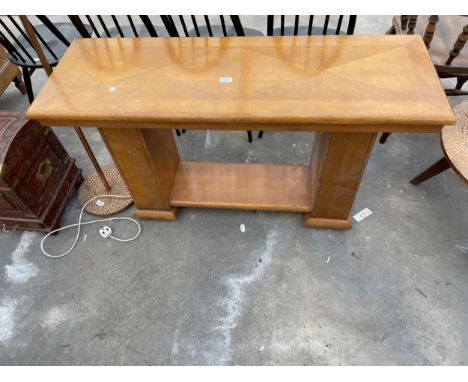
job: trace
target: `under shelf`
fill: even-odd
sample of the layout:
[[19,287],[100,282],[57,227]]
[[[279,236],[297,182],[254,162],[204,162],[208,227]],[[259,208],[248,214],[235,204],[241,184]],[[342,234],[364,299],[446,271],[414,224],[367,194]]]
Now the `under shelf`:
[[243,164],[200,162],[180,162],[177,172],[171,196],[171,205],[184,207],[228,208],[237,209],[306,212],[311,211],[311,194],[309,182],[309,167],[298,165],[264,164]]

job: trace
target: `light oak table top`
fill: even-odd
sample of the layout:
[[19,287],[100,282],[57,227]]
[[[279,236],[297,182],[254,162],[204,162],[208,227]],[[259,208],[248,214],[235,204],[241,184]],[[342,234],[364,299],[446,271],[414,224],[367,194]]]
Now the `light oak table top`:
[[442,125],[453,124],[455,119],[429,56],[420,36],[293,36],[287,37],[155,38],[128,38],[78,39],[73,42],[28,111],[26,116],[49,125],[115,127],[128,127],[128,123],[135,123],[135,127],[173,128],[181,124],[189,128],[244,129],[248,126],[265,130],[316,130],[357,132],[373,131],[438,132]]

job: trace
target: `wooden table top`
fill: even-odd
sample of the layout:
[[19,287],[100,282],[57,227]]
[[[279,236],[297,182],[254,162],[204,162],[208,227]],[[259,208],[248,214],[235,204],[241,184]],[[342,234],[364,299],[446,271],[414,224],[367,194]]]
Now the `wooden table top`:
[[[193,128],[213,123],[234,131],[244,124],[254,125],[268,131],[270,125],[301,125],[298,130],[317,130],[317,125],[341,126],[341,130],[350,131],[366,130],[366,126],[376,131],[375,125],[390,126],[386,131],[439,131],[441,125],[454,123],[455,119],[429,56],[420,36],[293,36],[287,37],[155,38],[128,38],[78,39],[73,42],[27,112],[27,117],[50,125],[116,127],[135,122],[135,126],[171,128],[174,123],[182,123]],[[297,129],[290,126],[285,130]],[[277,126],[270,130],[280,130]]]

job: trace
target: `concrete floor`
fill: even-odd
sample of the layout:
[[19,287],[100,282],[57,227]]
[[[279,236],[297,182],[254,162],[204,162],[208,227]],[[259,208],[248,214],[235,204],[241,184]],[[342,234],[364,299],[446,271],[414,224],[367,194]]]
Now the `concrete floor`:
[[[353,214],[368,206],[372,215],[348,231],[304,229],[302,214],[194,209],[181,209],[176,222],[142,221],[142,236],[129,244],[102,240],[97,232],[98,226],[88,226],[83,229],[87,236],[70,256],[56,260],[47,258],[40,253],[41,234],[28,232],[0,233],[0,365],[135,364],[168,365],[455,365],[468,364],[468,189],[451,170],[416,187],[409,183],[410,179],[442,156],[438,135],[393,134],[385,145],[376,144],[354,205]],[[248,144],[246,133],[193,131],[176,139],[183,159],[198,160],[305,163],[309,160],[313,133],[266,133],[263,139]],[[56,127],[57,134],[87,176],[92,169],[73,131]],[[390,16],[358,18],[357,33],[384,33],[390,23]],[[27,99],[11,86],[0,99],[0,109],[27,110]],[[95,130],[88,129],[87,134],[102,164],[112,164]],[[59,251],[69,245],[74,231],[59,234],[47,244],[50,250]],[[75,222],[80,209],[75,196],[68,206],[62,221],[63,225]],[[264,17],[243,17],[247,26],[264,24]],[[38,91],[46,79],[42,72],[32,78]],[[125,235],[127,226],[112,223],[117,234]],[[452,105],[461,102],[462,97],[451,99]],[[240,231],[239,224],[246,224],[246,233]]]

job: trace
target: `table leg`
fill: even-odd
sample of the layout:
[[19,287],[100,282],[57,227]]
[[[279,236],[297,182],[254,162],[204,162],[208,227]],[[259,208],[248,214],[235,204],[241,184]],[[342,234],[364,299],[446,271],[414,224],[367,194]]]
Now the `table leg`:
[[336,133],[320,132],[315,135],[309,173],[312,191],[312,207],[311,212],[305,215],[305,226],[310,227],[345,229],[351,228],[351,222],[349,218],[349,214],[377,134],[373,133]]
[[123,128],[107,128],[99,130],[113,158],[133,197],[137,209],[134,213],[134,217],[168,220],[176,220],[177,208],[170,207],[170,197],[176,173],[180,160],[176,145],[171,130]]

